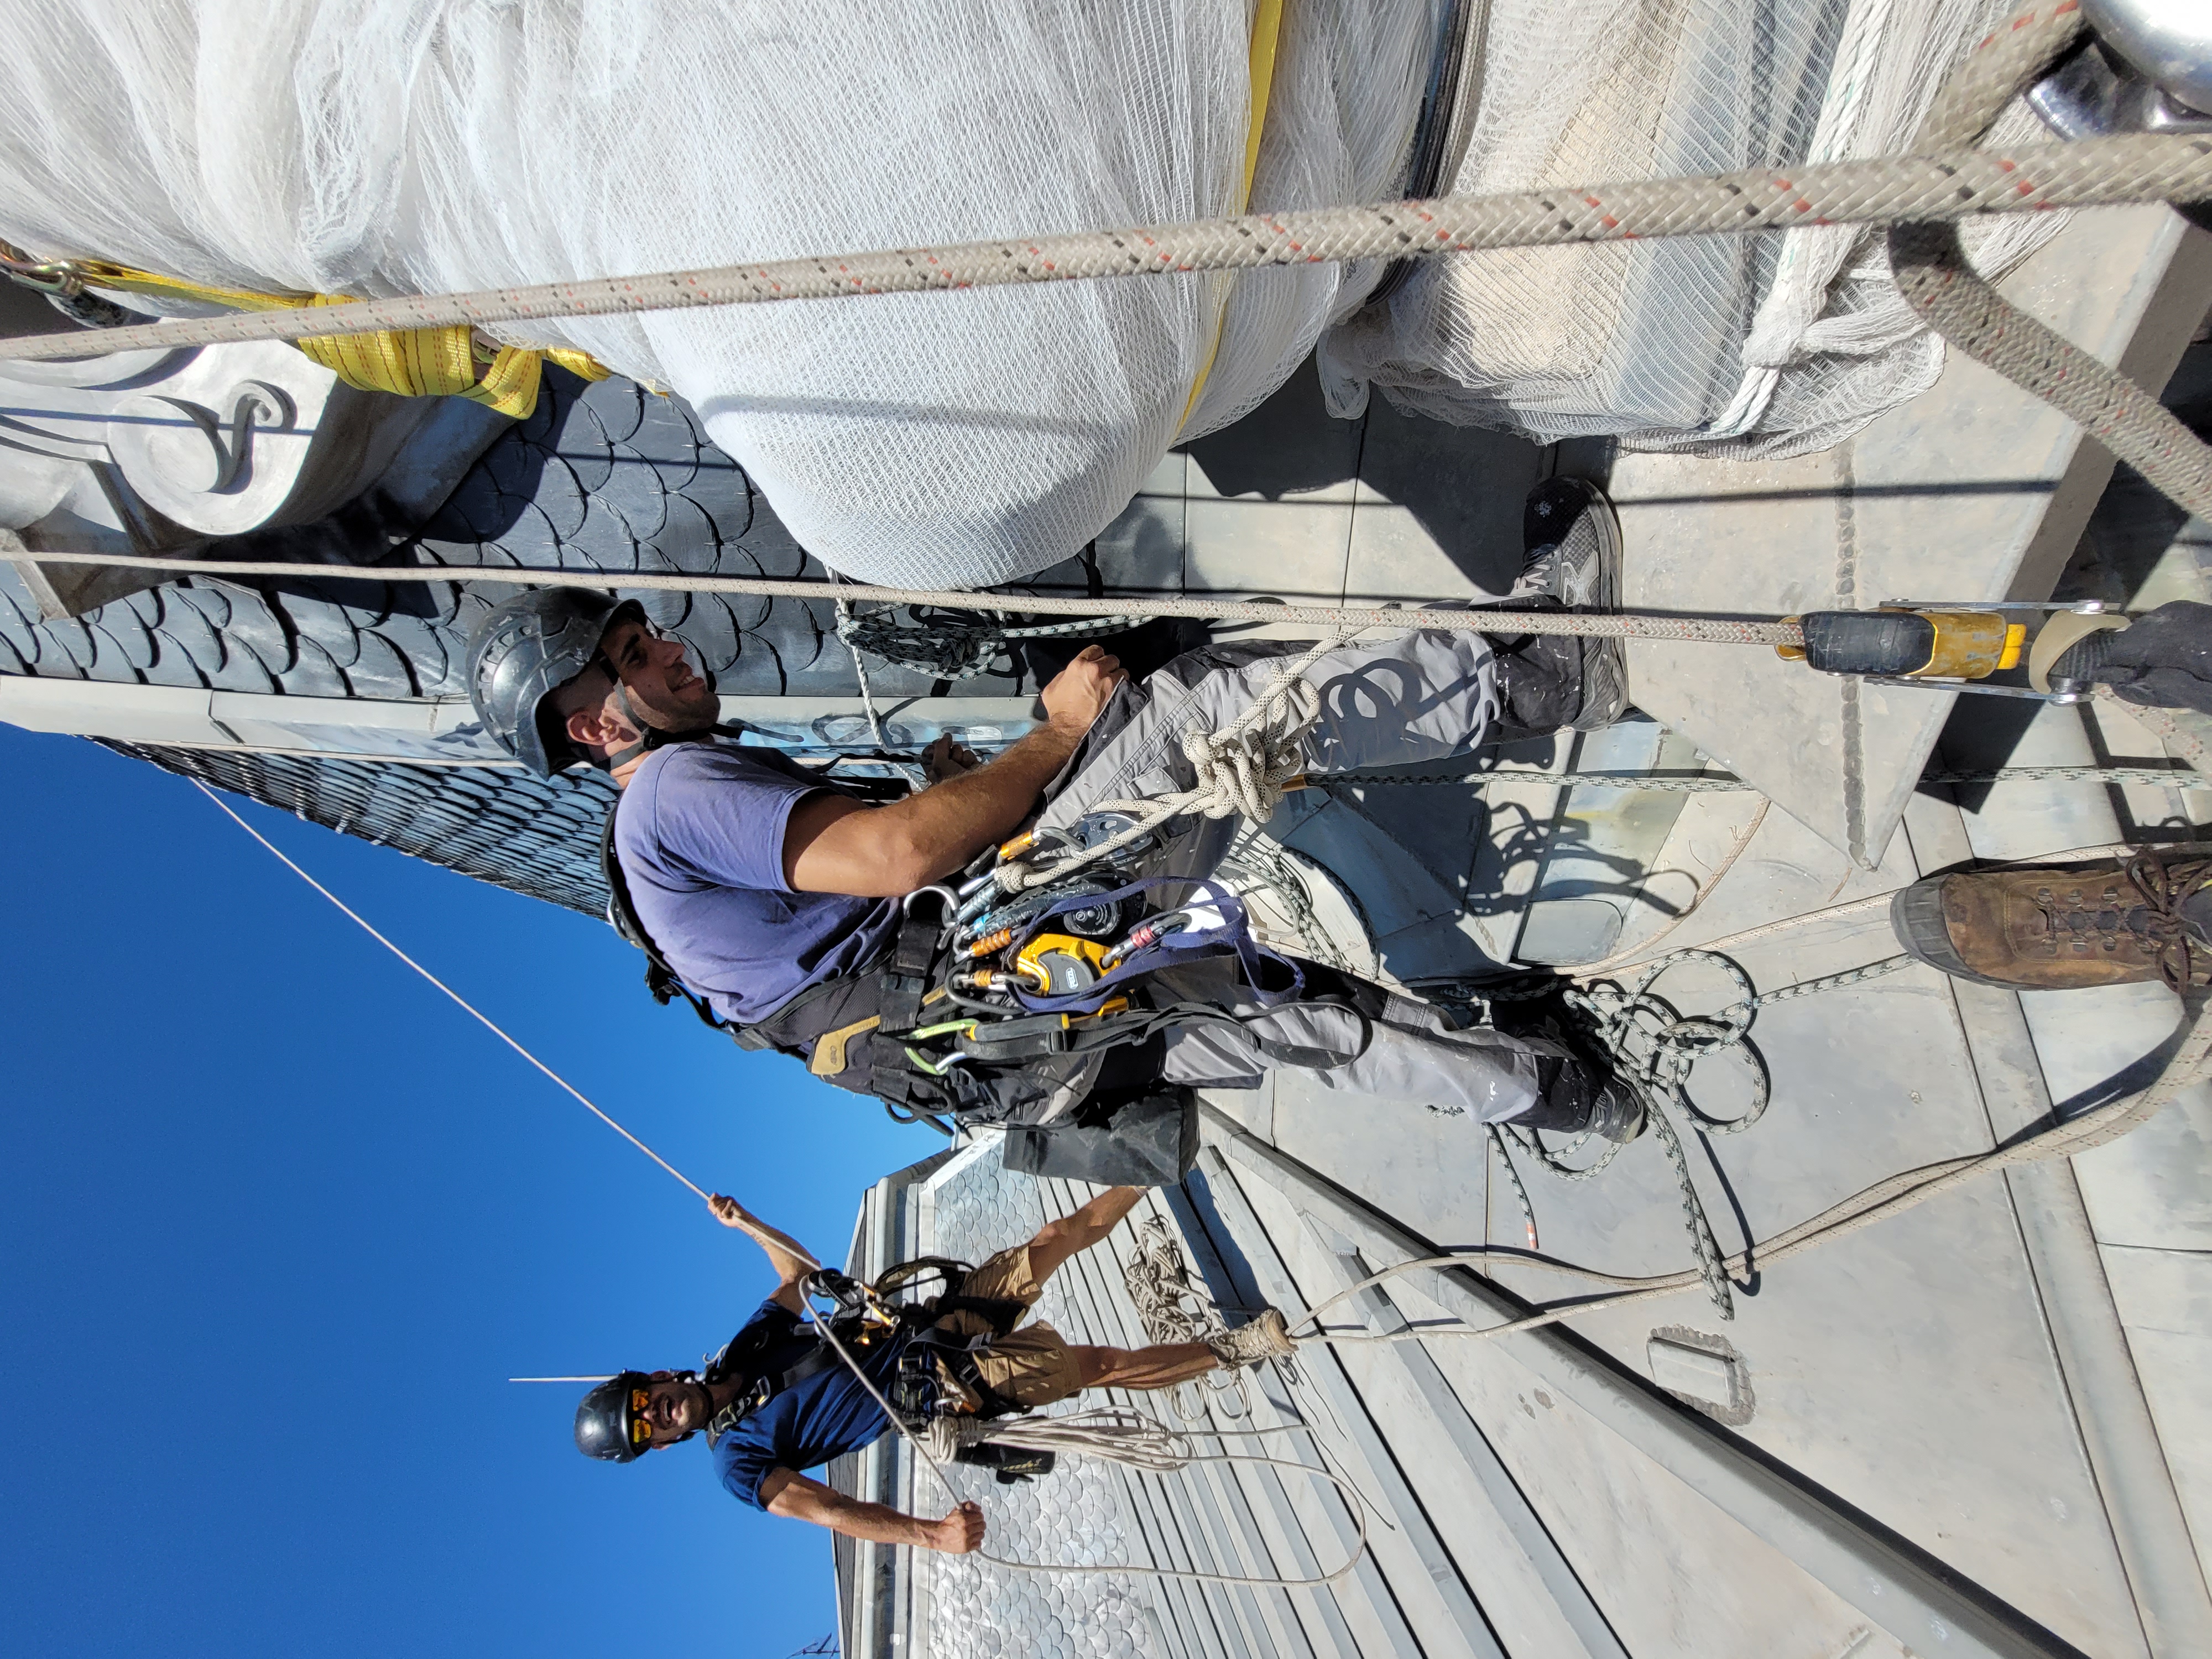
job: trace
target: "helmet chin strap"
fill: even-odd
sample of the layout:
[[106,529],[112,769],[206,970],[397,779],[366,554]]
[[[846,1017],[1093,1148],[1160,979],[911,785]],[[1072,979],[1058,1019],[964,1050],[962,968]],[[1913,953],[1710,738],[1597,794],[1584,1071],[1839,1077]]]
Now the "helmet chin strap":
[[[612,681],[615,702],[629,725],[641,734],[639,740],[593,763],[600,770],[611,772],[693,730],[712,730],[712,720],[680,732],[662,730],[650,724],[637,712],[629,697],[625,684],[602,654],[597,663]],[[707,675],[706,679],[710,690],[714,683],[712,675]]]

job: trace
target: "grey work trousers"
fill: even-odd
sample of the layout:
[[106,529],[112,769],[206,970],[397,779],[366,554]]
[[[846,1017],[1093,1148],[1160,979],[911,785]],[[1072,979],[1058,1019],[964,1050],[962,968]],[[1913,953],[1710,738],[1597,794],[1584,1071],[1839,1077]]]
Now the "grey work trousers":
[[[1347,644],[1315,662],[1304,676],[1321,693],[1322,718],[1304,745],[1309,771],[1320,773],[1451,757],[1488,742],[1501,714],[1498,665],[1488,642],[1478,634],[1419,630],[1372,643]],[[1537,1059],[1562,1050],[1542,1039],[1510,1037],[1490,1029],[1449,1031],[1431,1008],[1395,996],[1355,1058],[1337,1067],[1278,1067],[1244,1032],[1212,1024],[1177,1032],[1168,1042],[1164,1080],[1198,1086],[1254,1087],[1269,1069],[1295,1069],[1330,1090],[1461,1109],[1486,1122],[1515,1118],[1538,1099]],[[1174,660],[1140,684],[1122,686],[1039,819],[1042,828],[1066,828],[1102,802],[1191,788],[1195,777],[1181,744],[1186,728],[1223,729],[1264,691],[1285,658],[1307,648],[1299,642],[1207,647]],[[1258,1018],[1257,1030],[1272,1042],[1347,1054],[1360,1048],[1360,1018],[1334,1005],[1291,1003],[1264,1012],[1248,997],[1239,1000],[1234,970],[1224,961],[1206,961],[1155,977],[1170,996],[1228,1004]],[[1236,835],[1237,822],[1198,819],[1150,857],[1141,873],[1197,878],[1211,875]]]

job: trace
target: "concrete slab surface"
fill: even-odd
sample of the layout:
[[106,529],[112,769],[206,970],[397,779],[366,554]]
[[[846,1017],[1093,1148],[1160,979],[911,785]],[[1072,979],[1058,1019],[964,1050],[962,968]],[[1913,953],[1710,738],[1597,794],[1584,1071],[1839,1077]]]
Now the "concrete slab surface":
[[[1719,461],[1674,454],[1623,455],[1610,478],[1627,544],[1624,599],[1631,608],[1783,615],[1814,608],[1864,608],[1891,599],[1948,601],[2049,596],[2111,472],[2111,459],[2057,411],[1954,350],[1936,386],[1833,451],[1771,463]],[[1638,705],[1686,735],[1857,860],[1877,861],[1949,711],[1951,693],[1885,689],[1808,673],[1763,651],[1638,641],[1631,646],[1632,693]],[[2078,345],[2156,386],[2165,384],[2212,297],[2212,240],[2162,207],[2087,211],[2001,285],[2007,295]]]

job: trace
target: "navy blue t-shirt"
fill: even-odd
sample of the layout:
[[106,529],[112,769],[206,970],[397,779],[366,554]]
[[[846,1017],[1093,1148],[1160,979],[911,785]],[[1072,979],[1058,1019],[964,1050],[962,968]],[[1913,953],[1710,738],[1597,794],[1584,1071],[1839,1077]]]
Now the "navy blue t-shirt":
[[[872,1443],[891,1427],[883,1412],[843,1362],[837,1361],[778,1395],[713,1443],[712,1455],[718,1477],[732,1495],[757,1509],[765,1509],[759,1490],[763,1478],[778,1467],[799,1473]],[[812,1350],[814,1338],[796,1316],[772,1299],[764,1303],[732,1341],[750,1347],[751,1339],[765,1336],[768,1344],[759,1364],[763,1373],[785,1372]],[[902,1334],[856,1354],[876,1388],[888,1395],[908,1339]]]
[[736,745],[686,742],[649,753],[628,785],[617,817],[616,849],[639,919],[678,975],[726,1018],[741,1023],[763,1018],[811,984],[864,967],[887,949],[897,929],[896,901],[793,891],[784,878],[783,840],[788,816],[798,801],[823,786],[787,775]]

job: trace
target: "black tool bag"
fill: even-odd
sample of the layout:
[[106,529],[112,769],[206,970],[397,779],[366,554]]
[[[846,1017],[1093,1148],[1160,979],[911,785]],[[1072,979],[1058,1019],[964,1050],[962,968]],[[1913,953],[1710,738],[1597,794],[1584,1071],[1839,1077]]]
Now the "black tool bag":
[[1083,1181],[1101,1185],[1152,1187],[1176,1184],[1190,1173],[1198,1147],[1198,1108],[1194,1091],[1173,1085],[1156,1085],[1149,1090],[1097,1090],[1065,1118],[1048,1125],[1008,1127],[1003,1143],[1002,1164],[1009,1171]]

